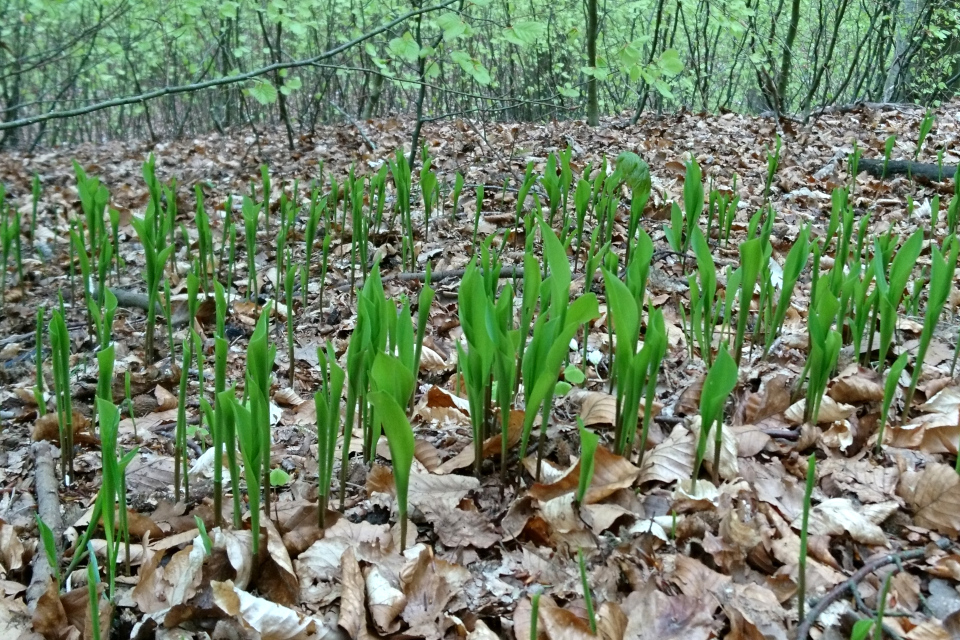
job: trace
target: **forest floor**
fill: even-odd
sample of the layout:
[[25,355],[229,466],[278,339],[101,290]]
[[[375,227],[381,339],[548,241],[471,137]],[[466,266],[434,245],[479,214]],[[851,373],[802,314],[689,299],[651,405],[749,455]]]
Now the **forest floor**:
[[[519,184],[529,161],[541,175],[549,153],[571,148],[575,181],[586,165],[632,150],[648,161],[654,186],[641,223],[656,247],[648,291],[652,304],[663,311],[670,342],[657,385],[657,411],[642,462],[610,453],[614,401],[608,386],[610,343],[602,280],[588,283],[575,271],[571,299],[590,289],[599,292],[601,315],[588,334],[586,378],[553,404],[543,482],[534,483],[529,460],[508,459],[513,482],[500,486],[498,443],[479,480],[473,475],[469,411],[457,385],[458,277],[436,281],[412,419],[417,446],[410,486],[411,539],[400,553],[393,481],[385,439],[371,468],[355,456],[349,467],[345,510],[322,532],[317,525],[317,438],[313,397],[321,373],[316,350],[329,339],[342,359],[357,316],[350,285],[350,236],[335,234],[321,308],[317,249],[305,307],[296,291],[295,319],[294,380],[291,384],[283,314],[270,331],[277,348],[271,465],[289,472],[290,483],[277,488],[265,532],[267,551],[252,559],[250,530],[215,529],[211,484],[213,461],[201,432],[191,432],[190,499],[175,502],[173,488],[179,364],[169,357],[165,324],[157,323],[158,363],[144,363],[144,311],[121,304],[113,326],[116,354],[114,398],[122,399],[124,373],[130,371],[137,418],[120,423],[120,447],[140,450],[126,471],[132,543],[129,575],[120,567],[115,607],[101,599],[101,619],[113,618],[112,638],[363,637],[530,638],[531,595],[540,586],[539,635],[543,638],[592,638],[576,552],[582,548],[600,637],[654,640],[796,638],[798,564],[807,456],[817,456],[806,575],[807,611],[817,611],[811,637],[848,638],[854,621],[874,615],[884,588],[887,637],[926,640],[960,638],[960,477],[952,471],[960,434],[960,385],[952,374],[960,300],[955,287],[929,351],[915,400],[901,425],[902,391],[895,402],[881,455],[874,452],[885,382],[874,368],[856,364],[845,347],[817,425],[805,424],[791,395],[808,357],[806,320],[812,269],[803,270],[781,337],[767,357],[748,348],[727,413],[719,479],[689,493],[704,365],[687,343],[680,312],[690,304],[683,257],[669,251],[663,232],[673,200],[682,202],[685,162],[695,156],[703,172],[705,191],[738,192],[740,203],[729,243],[718,242],[713,255],[720,271],[737,264],[750,217],[763,207],[768,155],[777,134],[773,119],[685,113],[639,120],[606,119],[595,129],[581,123],[509,124],[450,121],[428,123],[422,133],[445,194],[425,233],[420,195],[414,191],[417,265],[440,273],[464,268],[471,257],[476,185],[486,185],[479,236],[504,232],[503,264],[522,265],[524,243],[512,233]],[[228,195],[240,231],[228,322],[231,344],[226,381],[243,383],[246,343],[264,300],[277,298],[276,238],[260,231],[256,261],[259,300],[249,299],[239,202],[269,165],[274,209],[283,190],[303,206],[322,161],[324,180],[373,173],[412,137],[410,120],[388,119],[320,128],[298,138],[291,153],[280,131],[240,132],[155,144],[132,140],[0,155],[0,175],[10,207],[31,218],[31,178],[37,173],[42,188],[33,245],[23,236],[23,283],[10,262],[0,325],[0,637],[92,638],[86,568],[64,577],[64,588],[33,570],[43,553],[35,519],[43,469],[59,458],[56,419],[39,418],[33,392],[37,309],[54,309],[63,293],[70,327],[73,408],[89,418],[97,383],[96,340],[87,334],[83,304],[71,304],[69,220],[81,215],[72,160],[110,188],[110,207],[119,210],[122,269],[111,287],[143,292],[144,253],[129,220],[143,215],[148,197],[140,166],[154,152],[160,182],[177,181],[177,209],[193,246],[186,247],[179,231],[171,283],[175,306],[186,304],[186,273],[196,249],[194,186],[202,188],[218,248]],[[821,116],[808,126],[785,121],[781,161],[771,187],[773,259],[780,265],[806,222],[820,238],[830,218],[832,189],[851,183],[846,160],[856,140],[865,158],[882,159],[888,135],[898,136],[891,158],[913,160],[922,108],[860,108]],[[858,220],[869,215],[869,239],[891,230],[902,238],[930,222],[930,203],[938,194],[945,210],[954,182],[858,175],[852,202]],[[84,528],[103,477],[99,438],[90,426],[77,434],[76,481],[53,492],[64,526],[55,531],[64,569]],[[416,298],[421,282],[401,277],[399,226],[371,235],[388,299]],[[960,103],[941,108],[919,160],[960,165]],[[580,452],[576,416],[602,436],[594,478],[585,504],[573,504]],[[923,317],[900,317],[893,356],[916,348]],[[198,379],[193,370],[185,409],[192,427],[200,417]],[[304,260],[304,216],[298,216],[290,245],[296,262]],[[622,255],[629,201],[623,198],[612,248]],[[466,179],[458,210],[453,212],[448,190],[457,171]],[[204,560],[195,515],[203,520],[215,547]],[[213,314],[202,309],[195,327],[212,336]],[[52,385],[48,340],[44,338],[46,385]],[[580,366],[581,335],[568,358]],[[944,238],[943,214],[931,241]],[[396,197],[388,179],[388,211]],[[95,548],[106,546],[99,528]]]

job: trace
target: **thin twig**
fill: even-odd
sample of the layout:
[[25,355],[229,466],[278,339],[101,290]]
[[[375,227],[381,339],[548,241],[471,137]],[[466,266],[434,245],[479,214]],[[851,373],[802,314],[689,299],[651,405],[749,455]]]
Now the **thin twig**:
[[376,146],[370,138],[366,134],[356,119],[355,119],[335,103],[332,101],[328,101],[329,104],[341,114],[356,128],[364,142],[371,151],[376,151]]
[[[846,581],[836,586],[822,598],[811,609],[798,628],[797,640],[806,640],[809,636],[809,632],[821,614],[834,602],[868,575],[877,569],[889,564],[922,558],[928,551],[924,548],[883,555],[868,561]],[[950,546],[951,542],[948,538],[942,538],[934,543],[939,549],[944,550]]]

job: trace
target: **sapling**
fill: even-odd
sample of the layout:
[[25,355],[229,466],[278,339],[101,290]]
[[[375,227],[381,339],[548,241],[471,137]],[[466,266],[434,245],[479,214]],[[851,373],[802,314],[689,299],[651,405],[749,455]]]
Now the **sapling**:
[[915,390],[920,377],[924,360],[943,308],[951,291],[960,244],[954,236],[950,236],[944,243],[946,258],[938,247],[933,247],[930,283],[927,305],[913,372],[910,384],[904,402],[904,413],[909,412]]
[[[518,192],[515,209],[514,240],[514,250],[519,247],[520,223],[522,216],[522,211],[527,197],[536,182],[536,176],[533,170],[533,161],[527,163],[523,181],[522,181]],[[534,209],[539,211],[539,207]]]
[[55,397],[60,435],[61,461],[61,471],[65,487],[70,485],[74,477],[73,460],[72,400],[69,383],[70,373],[69,365],[70,349],[70,339],[62,313],[58,310],[54,310],[48,329],[52,352]]
[[734,352],[734,357],[739,367],[741,359],[745,331],[750,309],[750,304],[759,272],[762,265],[763,251],[762,243],[760,237],[740,244],[741,279],[740,285],[739,308],[737,318],[737,329]]
[[574,270],[575,272],[579,263],[579,258],[582,248],[582,244],[586,215],[591,198],[591,183],[587,180],[582,178],[578,181],[574,196],[574,202],[576,221],[576,239],[577,241],[574,261]]
[[[260,439],[261,465],[263,478],[260,484],[264,489],[264,512],[269,514],[270,501],[269,482],[271,442],[271,430],[269,401],[270,397],[270,380],[276,354],[276,346],[269,345],[268,326],[271,303],[267,302],[263,310],[248,344],[245,383],[245,393],[250,403],[250,414],[252,421],[248,434],[255,433]],[[238,432],[240,428],[240,420],[238,419]]]
[[205,209],[203,192],[199,183],[195,186],[196,202],[196,212],[195,214],[198,233],[198,246],[200,265],[200,273],[205,291],[209,291],[208,271],[212,262],[212,234],[210,226],[209,217]]
[[533,422],[538,410],[542,408],[544,419],[541,425],[538,452],[538,478],[541,465],[553,395],[557,382],[557,374],[569,349],[569,342],[581,325],[600,316],[596,295],[587,292],[571,304],[569,298],[571,276],[565,250],[552,230],[540,218],[539,223],[544,246],[545,261],[550,271],[549,279],[544,281],[541,290],[541,314],[534,325],[533,337],[525,353],[522,368],[526,408],[521,438],[520,459],[525,457]]
[[581,451],[578,486],[576,497],[576,501],[578,505],[582,505],[585,496],[593,477],[595,464],[595,455],[599,440],[599,435],[590,431],[584,426],[582,419],[578,416],[577,421],[581,444]]
[[839,307],[839,302],[830,289],[826,280],[821,280],[818,284],[812,305],[808,313],[808,328],[810,351],[804,370],[800,378],[801,382],[809,374],[804,416],[805,423],[816,424],[825,389],[837,361],[842,343],[840,332],[832,329]]
[[918,229],[900,248],[890,265],[888,283],[881,250],[877,250],[873,261],[874,275],[879,292],[880,338],[881,336],[878,364],[878,372],[883,373],[886,357],[892,343],[899,308],[907,282],[922,248],[923,240],[923,229]]
[[[136,454],[136,448],[121,457],[118,447],[118,429],[120,418],[119,409],[110,401],[99,397],[96,402],[100,419],[102,463],[102,484],[98,498],[101,502],[108,563],[108,591],[111,601],[115,593],[115,579],[118,550],[114,543],[114,532],[119,527],[119,539],[125,541],[126,565],[129,574],[129,529],[127,521],[126,498],[124,475],[126,467]],[[115,518],[118,511],[119,521]]]
[[[474,220],[471,244],[473,248],[473,253],[476,255],[477,239],[479,224],[482,213],[482,208],[484,196],[484,185],[477,185],[476,192],[476,199],[474,216]],[[955,198],[955,200],[960,200],[960,198]]]
[[781,331],[788,310],[790,305],[796,283],[809,257],[810,251],[809,235],[811,226],[807,225],[801,231],[788,254],[783,268],[782,281],[779,299],[778,299],[771,324],[766,334],[764,349],[764,356],[769,352],[775,340]]
[[450,216],[451,223],[453,223],[456,219],[460,195],[464,185],[464,177],[459,171],[455,175],[454,185],[451,193],[452,201],[452,206]]
[[935,121],[935,114],[928,108],[925,113],[919,127],[918,139],[914,155],[914,162],[918,159],[925,141],[932,128]]
[[585,607],[587,611],[588,619],[590,630],[593,635],[597,635],[597,626],[592,597],[587,574],[585,560],[583,553],[582,548],[578,548],[578,562],[579,570],[584,597]]
[[[662,310],[658,308],[654,308],[649,315],[643,350],[649,350],[649,354],[645,358],[647,366],[647,376],[641,436],[639,444],[639,457],[638,466],[642,464],[653,414],[653,405],[656,395],[656,388],[659,369],[667,348],[667,332]],[[632,448],[633,437],[629,437],[627,446],[628,450]]]
[[557,171],[557,159],[555,154],[552,152],[548,154],[543,176],[539,180],[547,196],[549,211],[547,221],[552,227],[554,217],[560,206],[561,202],[561,194],[560,177]]
[[[712,361],[712,340],[715,326],[713,308],[717,285],[716,274],[716,268],[707,239],[702,232],[699,227],[694,227],[691,243],[696,256],[697,267],[697,274],[699,278],[699,287],[693,280],[694,275],[689,276],[691,283],[691,322],[692,332],[700,348],[701,357],[709,368]],[[694,295],[699,300],[699,304],[694,304]]]
[[463,334],[467,342],[466,353],[458,341],[458,359],[467,391],[473,437],[475,473],[479,478],[482,460],[482,446],[486,421],[485,399],[495,357],[498,353],[497,346],[499,335],[495,318],[495,310],[485,289],[482,276],[473,259],[468,266],[458,293],[459,299],[458,311]]
[[174,461],[175,465],[174,481],[175,499],[179,503],[182,490],[186,499],[189,500],[188,456],[187,449],[186,400],[189,370],[192,358],[191,349],[191,340],[188,336],[182,343],[182,357],[178,395]]
[[812,492],[815,483],[816,473],[815,468],[816,458],[812,453],[808,458],[808,465],[802,513],[800,540],[800,550],[798,568],[797,603],[798,607],[798,620],[804,620],[804,615],[806,591],[806,571],[808,544],[808,526]]
[[293,300],[294,280],[297,272],[291,266],[292,256],[288,249],[288,265],[286,274],[284,280],[285,302],[287,309],[287,340],[289,367],[288,372],[289,381],[291,389],[294,389],[295,381],[294,332],[294,323]]
[[538,640],[538,633],[537,629],[538,619],[539,603],[542,592],[542,588],[537,585],[532,589],[531,596],[531,609],[530,632],[530,640]]
[[700,413],[701,421],[693,471],[691,478],[691,492],[695,491],[700,470],[706,451],[707,441],[712,429],[716,427],[713,473],[716,479],[719,475],[718,455],[721,449],[722,426],[724,406],[730,393],[736,385],[739,371],[736,363],[725,348],[721,348],[704,381],[700,401]]
[[[345,372],[337,363],[332,345],[328,340],[325,352],[318,347],[317,353],[321,371],[320,389],[316,392],[314,397],[317,420],[318,454],[318,524],[321,529],[325,529],[327,508],[329,501],[336,443],[340,430],[340,401],[345,379]],[[349,442],[344,442],[344,448],[349,447]]]
[[49,526],[43,521],[38,512],[35,517],[44,553],[48,564],[59,589],[61,578],[57,549],[53,532]]
[[41,194],[41,184],[39,176],[35,171],[32,179],[31,188],[31,194],[32,198],[31,203],[31,219],[30,236],[31,244],[35,239],[36,230],[37,226],[38,206]]
[[[899,379],[908,361],[909,354],[905,351],[897,359],[888,370],[884,386],[884,394],[881,409],[881,414],[877,433],[876,452],[878,456],[881,454],[884,433],[892,403],[899,387]],[[904,404],[904,415],[909,411],[909,405]]]
[[218,278],[222,278],[225,255],[228,247],[231,232],[235,232],[233,222],[233,195],[229,194],[225,202],[220,243],[216,273]]
[[616,379],[616,418],[614,442],[614,452],[620,455],[629,455],[627,448],[627,440],[631,441],[636,430],[639,400],[647,370],[647,359],[650,352],[637,351],[640,328],[640,311],[636,300],[628,287],[614,273],[607,269],[603,269],[607,304],[616,338],[616,356],[611,365],[610,381]]
[[154,206],[148,206],[146,215],[141,219],[134,217],[131,222],[138,235],[143,246],[145,263],[144,276],[148,299],[146,312],[147,316],[145,344],[145,352],[147,361],[152,363],[155,359],[154,342],[154,336],[156,320],[156,310],[161,279],[165,265],[174,248],[172,245],[162,248],[158,248],[158,242],[163,236],[163,225],[158,232],[157,211]]
[[255,260],[256,238],[258,224],[258,220],[261,208],[256,205],[253,200],[244,195],[242,207],[242,214],[244,222],[245,239],[247,258],[248,280],[248,286],[247,297],[251,300],[256,300],[256,296],[258,292],[256,286],[256,264]]
[[87,542],[87,546],[89,561],[87,569],[87,584],[89,599],[89,611],[91,627],[91,636],[93,640],[101,640],[100,613],[99,570],[94,550],[91,542]]
[[45,308],[41,305],[37,312],[35,330],[35,378],[34,397],[37,403],[38,409],[38,417],[42,417],[46,412],[46,401],[44,396],[43,357],[43,344],[42,340],[43,330],[43,325],[45,318]]
[[670,226],[664,225],[663,230],[668,243],[672,251],[679,254],[684,253],[683,240],[683,231],[685,227],[683,213],[676,201],[671,204]]
[[139,440],[136,423],[135,409],[131,394],[131,375],[129,369],[124,374],[124,388],[125,392],[124,405],[127,411],[132,424],[135,440]]
[[[214,418],[211,424],[214,452],[214,510],[216,526],[222,526],[222,460],[225,446],[233,449],[233,441],[226,442],[226,430],[227,410],[221,402],[221,395],[226,389],[226,363],[229,344],[225,337],[225,326],[226,304],[224,289],[219,282],[215,280],[215,303],[216,331],[214,341]],[[234,469],[231,468],[231,479],[235,481]]]
[[424,145],[424,150],[420,173],[420,179],[421,195],[424,206],[424,240],[426,241],[429,237],[429,227],[430,217],[436,204],[439,199],[439,184],[436,173],[431,170],[431,166],[432,160],[426,152],[426,145]]
[[896,135],[889,135],[885,141],[884,148],[884,154],[881,177],[887,177],[887,170],[891,155],[896,142]]
[[398,514],[400,526],[400,552],[406,548],[407,522],[407,499],[410,473],[415,445],[412,429],[400,403],[411,394],[416,380],[397,358],[380,352],[375,358],[371,370],[371,378],[374,390],[370,394],[370,400],[375,410],[374,422],[379,422],[386,434],[391,456],[394,478],[397,492]]
[[163,284],[164,292],[163,305],[162,310],[165,315],[166,321],[169,355],[172,361],[174,354],[174,341],[173,312],[172,292],[169,278],[164,278]]
[[774,152],[772,153],[765,147],[767,158],[767,170],[763,193],[764,201],[768,203],[770,196],[770,192],[773,180],[779,165],[782,141],[781,136],[777,132]]
[[[314,246],[317,232],[319,225],[321,219],[325,219],[327,197],[319,198],[319,188],[315,187],[311,196],[311,200],[308,217],[305,230],[305,261],[304,265],[306,277],[301,279],[302,297],[302,303],[304,307],[306,306],[308,289],[307,284],[309,280]],[[326,242],[326,237],[324,237],[324,242]]]
[[265,231],[270,238],[270,208],[271,186],[271,182],[268,165],[264,164],[260,165],[261,174],[262,196],[262,207],[265,223]]

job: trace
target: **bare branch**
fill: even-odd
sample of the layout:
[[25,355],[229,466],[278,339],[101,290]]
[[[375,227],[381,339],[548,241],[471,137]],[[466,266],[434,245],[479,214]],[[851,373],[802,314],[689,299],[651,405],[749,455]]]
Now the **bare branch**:
[[74,117],[128,104],[139,103],[165,96],[202,90],[246,81],[278,70],[307,66],[334,56],[378,35],[413,17],[443,9],[460,0],[445,0],[441,3],[422,9],[413,10],[369,32],[327,51],[310,58],[286,62],[279,62],[243,73],[186,85],[160,88],[137,95],[117,98],[74,109],[49,112],[7,122],[0,123],[0,130],[14,129],[51,120]]

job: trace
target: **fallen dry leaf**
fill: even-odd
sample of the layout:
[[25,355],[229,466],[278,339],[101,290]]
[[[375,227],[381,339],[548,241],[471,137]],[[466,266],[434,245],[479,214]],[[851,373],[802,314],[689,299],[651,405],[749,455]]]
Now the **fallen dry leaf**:
[[914,512],[914,520],[917,525],[935,530],[943,534],[956,536],[960,530],[960,477],[951,466],[932,462],[919,472],[905,472],[901,477],[897,492]]

